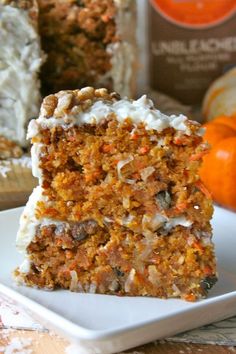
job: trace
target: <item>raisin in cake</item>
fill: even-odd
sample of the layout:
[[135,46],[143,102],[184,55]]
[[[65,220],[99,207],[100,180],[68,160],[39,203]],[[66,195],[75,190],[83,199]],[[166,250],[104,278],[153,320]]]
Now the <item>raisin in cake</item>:
[[42,86],[45,94],[52,93],[65,89],[75,89],[90,85],[104,86],[116,91],[125,96],[132,96],[135,88],[136,44],[136,0],[70,0],[66,1],[52,0],[38,0],[39,6],[39,25],[42,44],[44,50],[47,55],[47,60],[42,70]]
[[9,156],[18,157],[20,153],[15,153],[16,148],[13,145],[13,151],[11,154],[11,148],[6,140],[14,141],[22,146],[26,146],[26,128],[30,119],[38,116],[40,105],[40,95],[38,74],[43,58],[40,46],[40,41],[37,29],[37,5],[35,1],[31,0],[22,0],[16,1],[4,0],[0,0],[0,45],[1,49],[0,60],[0,139],[1,143],[0,152],[0,158],[5,158]]
[[212,202],[198,175],[199,164],[208,147],[202,141],[202,129],[198,123],[190,121],[184,116],[166,116],[156,109],[146,95],[137,100],[122,99],[115,93],[110,93],[105,89],[95,89],[88,87],[80,90],[59,92],[44,99],[39,119],[30,121],[28,134],[32,141],[33,174],[39,179],[39,185],[33,192],[21,217],[17,241],[17,248],[25,254],[25,261],[15,272],[18,281],[41,288],[63,288],[81,292],[164,297],[179,297],[191,301],[204,296],[216,280],[216,268],[210,221],[213,211]]

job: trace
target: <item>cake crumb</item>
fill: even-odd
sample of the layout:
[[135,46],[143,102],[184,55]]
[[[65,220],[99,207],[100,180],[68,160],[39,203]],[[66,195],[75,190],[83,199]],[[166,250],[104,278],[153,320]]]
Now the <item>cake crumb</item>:
[[5,354],[29,354],[33,353],[32,349],[29,348],[29,347],[32,343],[32,339],[28,338],[24,338],[14,337],[16,338],[12,338],[6,346],[1,346],[0,348],[0,352],[4,353]]
[[12,165],[17,166],[22,166],[20,167],[31,169],[32,166],[31,159],[29,156],[23,156],[19,158],[12,158],[5,160],[0,161],[0,176],[4,177],[2,178],[7,178],[8,174],[12,171]]
[[31,157],[27,156],[23,155],[25,156],[23,156],[19,158],[14,158],[10,159],[10,162],[14,165],[20,166],[23,167],[30,169],[32,168],[32,164]]
[[8,161],[0,161],[0,176],[4,178],[6,178],[8,173],[11,171],[10,162]]

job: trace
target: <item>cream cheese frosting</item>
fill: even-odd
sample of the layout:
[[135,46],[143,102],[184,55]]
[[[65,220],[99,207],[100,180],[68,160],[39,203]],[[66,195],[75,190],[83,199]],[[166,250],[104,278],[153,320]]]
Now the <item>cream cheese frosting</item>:
[[99,123],[102,119],[107,118],[110,114],[115,114],[118,121],[121,122],[128,118],[132,120],[134,124],[144,123],[147,130],[155,130],[160,132],[169,127],[171,127],[188,135],[192,134],[186,124],[188,120],[186,116],[182,115],[175,116],[175,115],[168,116],[155,109],[152,101],[144,94],[140,99],[136,100],[123,99],[113,102],[104,102],[99,100],[94,103],[88,110],[79,112],[78,114],[72,116],[66,115],[62,118],[46,118],[42,110],[40,116],[37,120],[32,120],[29,125],[28,132],[28,138],[31,138],[39,134],[41,128],[50,128],[57,126],[62,126],[68,128],[74,125],[80,125],[92,123]]
[[23,253],[26,251],[27,246],[28,246],[35,235],[35,231],[37,227],[39,224],[39,220],[37,219],[35,214],[37,202],[43,199],[42,190],[43,189],[39,186],[35,188],[30,196],[28,201],[22,214],[20,218],[19,227],[19,228],[16,239],[16,245],[18,250]]
[[25,133],[25,127],[30,119],[38,115],[39,109],[40,99],[38,73],[43,60],[40,45],[39,37],[35,28],[28,15],[27,11],[7,5],[0,5],[0,46],[1,50],[0,57],[0,133],[10,139],[14,140],[23,146],[26,144]]
[[38,226],[53,225],[60,226],[66,222],[62,222],[46,218],[38,219],[36,215],[37,202],[42,201],[48,202],[47,197],[43,195],[43,190],[41,186],[37,186],[33,191],[30,197],[20,218],[20,224],[16,239],[16,244],[18,251],[22,253],[26,253],[26,249],[32,240],[35,236],[36,230]]

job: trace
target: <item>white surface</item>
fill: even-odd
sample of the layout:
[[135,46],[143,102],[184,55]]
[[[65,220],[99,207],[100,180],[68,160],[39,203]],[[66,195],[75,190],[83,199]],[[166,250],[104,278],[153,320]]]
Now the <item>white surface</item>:
[[232,316],[236,314],[236,259],[235,255],[236,243],[236,214],[216,207],[213,223],[218,260],[219,281],[210,293],[209,298],[195,303],[190,303],[175,299],[167,300],[152,298],[104,296],[100,295],[71,293],[63,290],[51,292],[23,287],[16,286],[11,277],[11,271],[22,261],[21,256],[17,254],[14,243],[17,230],[19,217],[22,212],[22,208],[0,213],[0,237],[1,241],[0,258],[0,291],[13,298],[26,307],[47,326],[66,336],[74,342],[80,354],[86,353],[91,354],[107,354],[114,353],[157,339],[162,338],[215,321]]

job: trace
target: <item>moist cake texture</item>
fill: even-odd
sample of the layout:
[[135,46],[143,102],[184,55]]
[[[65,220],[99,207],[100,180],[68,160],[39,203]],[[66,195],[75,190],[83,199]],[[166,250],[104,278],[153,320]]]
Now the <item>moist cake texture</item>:
[[202,138],[202,129],[198,123],[189,120],[183,115],[169,117],[157,110],[145,95],[138,100],[121,99],[116,93],[110,93],[105,89],[86,88],[80,90],[59,92],[44,99],[39,119],[30,121],[28,135],[32,140],[33,173],[39,180],[39,185],[33,192],[21,217],[16,247],[25,255],[25,262],[14,272],[17,280],[31,286],[50,289],[63,288],[80,292],[167,297],[179,297],[191,301],[205,296],[216,280],[216,266],[210,221],[213,211],[211,198],[199,178],[198,171],[201,159],[208,149]]
[[117,91],[121,94],[127,96],[132,96],[134,90],[136,50],[135,37],[136,26],[135,11],[135,0],[69,0],[65,1],[53,0],[38,0],[39,6],[39,26],[43,49],[47,55],[47,59],[42,69],[42,73],[41,77],[44,94],[53,93],[63,89],[74,89],[83,87],[86,85],[93,85],[104,86]]
[[[26,0],[13,1],[7,0],[0,0],[0,45],[1,49],[0,62],[0,137],[3,147],[3,138],[13,141],[24,147],[26,144],[26,128],[30,119],[38,116],[40,105],[40,90],[38,77],[38,73],[43,60],[43,56],[41,50],[39,36],[37,30],[37,18],[38,10],[36,1]],[[6,153],[14,157],[16,153],[10,154],[11,150],[7,150],[8,142],[5,149]]]

